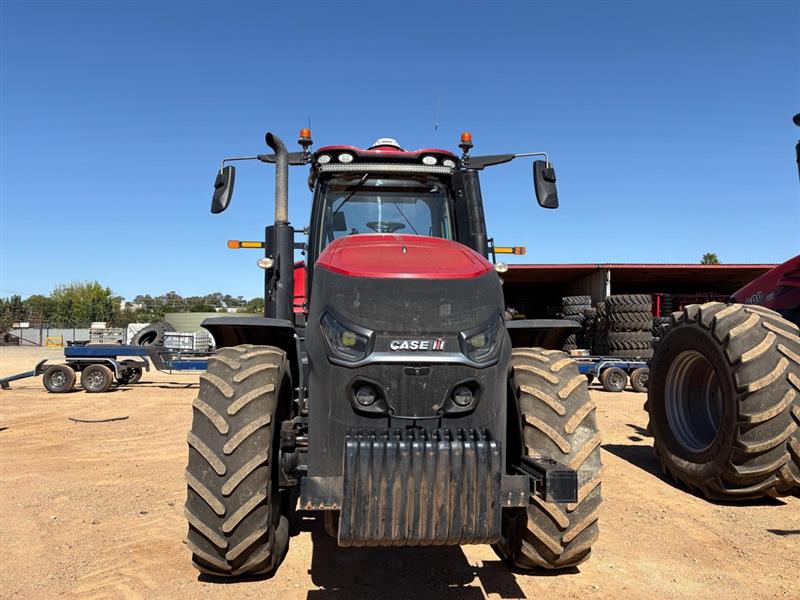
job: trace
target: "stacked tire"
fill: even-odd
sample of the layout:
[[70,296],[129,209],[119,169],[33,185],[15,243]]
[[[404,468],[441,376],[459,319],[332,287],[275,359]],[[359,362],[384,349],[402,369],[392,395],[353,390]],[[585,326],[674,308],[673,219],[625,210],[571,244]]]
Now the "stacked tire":
[[601,302],[596,305],[596,309],[592,342],[592,353],[597,356],[604,356],[609,353],[608,340],[608,324],[607,311],[605,302]]
[[[591,296],[568,296],[562,298],[562,315],[564,319],[574,321],[583,326],[585,319],[585,314],[591,307]],[[586,347],[585,339],[583,331],[569,335],[562,349],[568,351]]]
[[645,294],[610,295],[605,304],[608,332],[607,342],[609,355],[615,357],[649,359],[653,357],[653,330],[652,301],[650,296]]

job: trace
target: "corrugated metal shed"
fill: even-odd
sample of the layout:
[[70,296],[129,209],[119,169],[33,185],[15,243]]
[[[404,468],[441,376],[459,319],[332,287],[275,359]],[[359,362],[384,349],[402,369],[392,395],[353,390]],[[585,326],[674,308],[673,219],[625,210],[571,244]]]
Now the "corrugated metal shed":
[[179,332],[193,332],[202,330],[201,324],[205,319],[212,318],[239,317],[263,317],[263,314],[249,313],[206,312],[182,312],[180,313],[167,313],[164,320],[173,326]]

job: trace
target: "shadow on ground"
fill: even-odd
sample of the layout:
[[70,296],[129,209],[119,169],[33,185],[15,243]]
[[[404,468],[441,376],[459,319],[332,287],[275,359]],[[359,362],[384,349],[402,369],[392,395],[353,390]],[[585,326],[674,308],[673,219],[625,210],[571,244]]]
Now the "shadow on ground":
[[300,527],[311,532],[313,545],[312,562],[310,572],[314,585],[323,589],[308,591],[308,600],[331,600],[361,598],[406,599],[415,597],[468,600],[485,598],[481,588],[488,594],[494,594],[501,598],[526,598],[507,565],[499,560],[485,561],[481,567],[472,566],[459,546],[403,548],[340,548],[335,540],[324,531],[321,514],[302,520]]
[[740,500],[732,499],[728,501],[722,500],[714,500],[706,498],[698,491],[686,487],[664,474],[652,446],[613,444],[607,444],[600,446],[605,450],[669,484],[675,488],[703,499],[716,506],[783,506],[787,503],[779,499],[767,496],[750,500]]

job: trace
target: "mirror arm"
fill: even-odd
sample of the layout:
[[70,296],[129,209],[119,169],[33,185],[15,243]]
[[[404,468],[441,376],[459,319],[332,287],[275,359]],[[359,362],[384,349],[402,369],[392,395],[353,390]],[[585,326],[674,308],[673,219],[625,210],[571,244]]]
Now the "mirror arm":
[[220,170],[221,173],[227,162],[241,161],[248,160],[256,160],[260,158],[257,156],[249,156],[247,157],[234,157],[226,158],[221,161]]
[[514,158],[528,157],[535,156],[544,156],[547,168],[550,168],[550,162],[548,154],[545,152],[531,152],[527,153],[514,154]]

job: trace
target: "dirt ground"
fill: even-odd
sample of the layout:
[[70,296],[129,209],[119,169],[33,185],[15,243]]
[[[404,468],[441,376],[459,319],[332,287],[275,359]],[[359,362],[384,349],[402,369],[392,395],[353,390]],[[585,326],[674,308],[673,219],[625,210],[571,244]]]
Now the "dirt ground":
[[[681,490],[662,477],[651,452],[641,394],[593,392],[603,436],[604,481],[601,537],[590,560],[573,571],[556,576],[513,573],[485,546],[443,547],[423,549],[340,549],[324,532],[319,515],[305,517],[276,576],[269,579],[223,584],[204,581],[190,565],[190,555],[183,542],[186,527],[182,513],[185,493],[183,474],[187,452],[185,438],[191,419],[191,401],[196,393],[197,375],[150,373],[138,385],[92,396],[79,390],[65,395],[46,394],[39,378],[21,381],[0,394],[0,596],[7,598],[248,598],[263,597],[323,599],[332,598],[623,598],[800,598],[800,497],[772,499],[741,505],[712,503]],[[62,351],[25,348],[0,348],[0,376],[26,370],[43,357],[58,359]],[[68,418],[129,417],[124,420],[101,423],[75,423]]]

